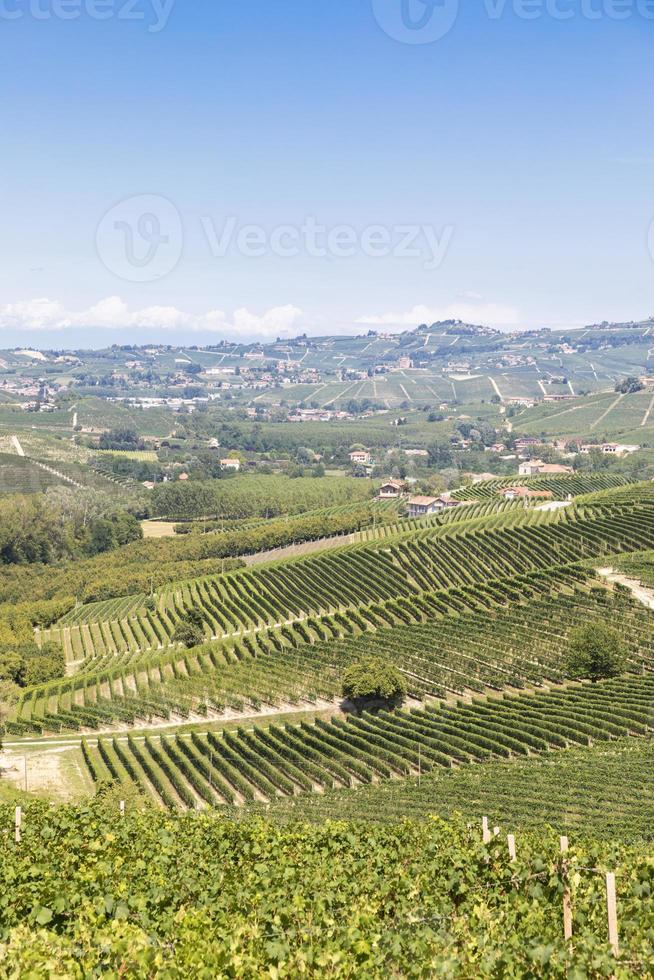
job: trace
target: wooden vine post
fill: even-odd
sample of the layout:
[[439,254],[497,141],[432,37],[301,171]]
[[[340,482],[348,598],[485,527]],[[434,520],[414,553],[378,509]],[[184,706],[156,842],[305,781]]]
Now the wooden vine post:
[[121,799],[120,804],[120,816],[123,817],[125,816],[125,801]]
[[512,862],[516,861],[516,849],[515,836],[512,834],[508,834],[507,837],[508,848],[510,860]]
[[615,887],[615,874],[611,872],[606,874],[606,890],[609,939],[614,956],[617,958],[620,952],[619,941],[617,917],[616,892]]
[[[564,878],[563,907],[564,933],[565,940],[568,941],[572,938],[572,909],[571,892],[567,876],[567,863],[564,857],[562,864],[562,869]],[[562,856],[566,854],[569,846],[567,837],[560,837],[560,848]]]
[[484,816],[482,819],[482,838],[484,844],[488,844],[491,839],[491,835],[488,823],[488,817]]
[[20,844],[21,838],[22,814],[22,809],[20,806],[16,806],[15,811],[15,842]]

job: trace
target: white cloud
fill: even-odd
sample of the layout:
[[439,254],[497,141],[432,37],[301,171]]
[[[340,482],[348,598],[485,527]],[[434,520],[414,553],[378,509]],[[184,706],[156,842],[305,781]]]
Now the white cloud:
[[303,315],[302,310],[292,305],[273,308],[260,315],[243,308],[236,310],[231,316],[220,310],[211,310],[201,314],[189,314],[174,307],[154,306],[132,311],[120,297],[112,296],[101,300],[89,309],[75,312],[67,310],[61,302],[42,298],[0,306],[0,326],[6,329],[23,330],[62,330],[76,327],[110,329],[139,328],[157,330],[186,330],[196,332],[212,332],[249,337],[271,337],[297,334]]
[[378,315],[365,315],[355,320],[359,324],[373,326],[415,327],[423,323],[429,324],[445,320],[456,319],[471,323],[499,327],[514,327],[520,324],[520,317],[518,311],[511,307],[495,303],[486,302],[473,294],[469,294],[464,300],[456,301],[441,307],[429,307],[425,305],[418,305],[403,313],[390,312]]

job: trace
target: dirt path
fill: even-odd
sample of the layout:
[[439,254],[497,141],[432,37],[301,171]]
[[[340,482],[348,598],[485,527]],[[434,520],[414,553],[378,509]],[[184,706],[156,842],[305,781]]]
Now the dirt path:
[[241,557],[247,566],[255,565],[284,558],[301,556],[336,546],[350,544],[361,540],[357,532],[341,535],[305,542],[296,545],[292,545]]
[[589,431],[593,430],[598,426],[600,422],[604,420],[609,414],[621,401],[625,396],[624,394],[620,394],[609,406],[589,427]]
[[25,453],[19,440],[16,435],[11,435],[11,442],[14,447],[18,456],[24,457]]
[[643,428],[647,423],[654,407],[654,395],[653,395],[648,407],[640,424]]
[[7,746],[0,755],[0,778],[13,786],[16,790],[23,790],[63,802],[73,799],[79,794],[79,787],[87,782],[83,775],[76,757],[79,747],[79,742],[59,747],[50,747],[47,751],[37,752],[25,748],[13,749]]
[[337,698],[331,701],[323,699],[299,704],[266,705],[257,711],[251,709],[239,712],[229,708],[220,713],[208,712],[207,716],[196,715],[186,718],[179,718],[174,721],[140,722],[129,728],[101,727],[83,735],[57,736],[46,736],[42,738],[3,740],[4,749],[17,752],[17,757],[23,759],[23,748],[49,750],[56,746],[67,748],[79,746],[82,736],[92,742],[99,736],[111,735],[120,738],[127,738],[128,734],[135,731],[162,734],[167,731],[193,726],[200,730],[216,722],[256,721],[263,718],[269,720],[278,716],[287,716],[297,714],[339,712],[342,698]]
[[650,609],[654,610],[654,590],[642,585],[638,580],[632,579],[617,572],[611,567],[597,569],[599,575],[605,578],[608,582],[622,585],[629,589],[637,600]]
[[492,386],[494,390],[496,395],[500,398],[501,402],[504,402],[505,400],[499,387],[493,377],[489,376],[488,375],[488,379]]

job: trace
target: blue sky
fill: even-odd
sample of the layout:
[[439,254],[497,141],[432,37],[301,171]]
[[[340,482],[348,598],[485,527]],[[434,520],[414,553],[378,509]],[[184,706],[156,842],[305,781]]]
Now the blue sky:
[[[654,57],[654,0],[530,0],[459,0],[427,8],[424,0],[28,0],[0,0],[2,222],[0,229],[0,344],[110,343],[146,339],[195,342],[293,332],[360,331],[379,324],[394,329],[443,316],[458,316],[507,328],[637,318],[654,313],[654,261],[647,244],[654,213]],[[402,2],[416,22],[426,21],[423,31],[402,26]],[[312,239],[306,221],[322,230]],[[424,31],[445,35],[430,42]]]

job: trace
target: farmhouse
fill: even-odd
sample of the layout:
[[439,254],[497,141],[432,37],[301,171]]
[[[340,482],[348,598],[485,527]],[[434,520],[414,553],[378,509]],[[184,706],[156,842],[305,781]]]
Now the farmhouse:
[[220,459],[220,464],[222,469],[231,470],[237,472],[240,470],[241,465],[240,460],[232,458]]
[[369,451],[365,450],[358,450],[349,453],[349,457],[352,464],[370,465],[371,461],[371,455]]
[[542,446],[543,444],[542,440],[534,437],[523,437],[515,441],[515,449],[519,452],[530,449],[536,446]]
[[593,451],[599,450],[602,454],[620,456],[638,451],[640,447],[639,445],[627,444],[603,443],[605,444],[586,444],[582,445],[580,450],[582,454],[589,454]]
[[550,475],[574,474],[572,467],[558,464],[549,464],[545,463],[541,460],[530,460],[520,464],[519,469],[519,475],[526,475],[528,476],[541,474]]
[[382,485],[379,490],[379,499],[395,499],[400,497],[405,490],[406,486],[403,482],[391,480]]
[[409,498],[408,503],[408,513],[410,517],[420,517],[439,512],[445,507],[445,503],[439,498],[426,496],[414,496]]

